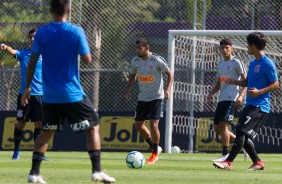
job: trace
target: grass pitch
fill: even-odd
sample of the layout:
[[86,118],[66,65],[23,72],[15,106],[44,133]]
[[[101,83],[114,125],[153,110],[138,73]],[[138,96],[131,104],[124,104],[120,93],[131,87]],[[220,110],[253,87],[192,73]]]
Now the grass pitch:
[[[125,184],[202,184],[273,184],[278,184],[282,183],[282,154],[259,154],[265,164],[265,170],[252,172],[246,170],[252,163],[250,159],[245,162],[243,160],[243,155],[239,154],[234,163],[232,170],[228,171],[216,169],[212,165],[212,160],[220,156],[220,154],[205,154],[201,153],[189,154],[168,154],[162,153],[159,157],[159,161],[154,165],[146,165],[140,169],[130,169],[126,166],[125,159],[127,153],[123,152],[102,152],[102,169],[106,170],[109,174],[117,179],[116,183]],[[91,169],[90,161],[86,152],[47,152],[46,156],[48,157],[49,161],[42,161],[41,174],[46,177],[48,184],[83,184],[92,183],[90,179]],[[18,184],[27,183],[27,175],[31,166],[31,151],[26,151],[21,152],[21,157],[19,161],[11,161],[12,151],[2,151],[0,154],[0,183]],[[145,158],[149,158],[149,153],[144,153]]]

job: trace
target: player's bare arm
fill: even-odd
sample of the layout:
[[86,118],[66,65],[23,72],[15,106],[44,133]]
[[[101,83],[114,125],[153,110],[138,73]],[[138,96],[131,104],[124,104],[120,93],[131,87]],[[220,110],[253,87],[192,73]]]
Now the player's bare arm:
[[37,61],[39,56],[39,54],[32,53],[31,58],[30,58],[27,70],[26,83],[24,92],[21,99],[21,104],[25,106],[26,105],[28,104],[28,100],[30,97],[30,92],[31,90],[30,85],[33,78],[36,66]]
[[167,82],[167,86],[164,93],[165,97],[165,99],[168,99],[166,100],[170,99],[170,93],[173,82],[173,74],[171,70],[168,70],[166,73],[168,81]]
[[129,79],[129,81],[127,89],[125,94],[125,98],[127,101],[130,100],[131,95],[131,91],[133,87],[136,80],[136,78],[137,74],[130,74]]
[[82,56],[81,57],[81,61],[82,59],[83,63],[87,64],[91,63],[92,60],[91,55],[91,54],[86,54]]
[[253,98],[258,97],[256,96],[262,95],[266,93],[270,92],[278,88],[279,87],[279,83],[280,82],[276,81],[272,83],[268,86],[264,88],[260,89],[253,88],[248,90],[248,95]]
[[207,101],[211,101],[212,97],[216,92],[220,90],[220,78],[218,78],[218,79],[212,90],[210,91],[207,97]]
[[[242,89],[238,97],[237,98],[235,103],[237,104],[235,105],[242,105],[243,103],[244,98],[247,91],[247,87],[242,87]],[[244,74],[241,74],[241,79],[244,80],[246,79],[246,73],[242,73]]]
[[9,46],[5,44],[1,44],[1,50],[5,50],[5,51],[13,56],[17,55],[16,54],[16,50]]
[[237,85],[243,87],[247,87],[248,81],[247,79],[238,80],[232,79],[228,77],[226,77],[224,82],[231,85]]

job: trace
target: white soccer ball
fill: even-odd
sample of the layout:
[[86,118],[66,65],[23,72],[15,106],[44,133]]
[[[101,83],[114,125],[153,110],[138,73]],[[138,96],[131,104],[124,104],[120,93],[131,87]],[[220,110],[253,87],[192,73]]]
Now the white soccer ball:
[[137,151],[133,151],[129,152],[126,158],[126,163],[129,168],[138,169],[143,167],[145,163],[145,159],[142,153],[141,153]]
[[177,146],[172,146],[171,151],[173,153],[180,153],[181,151],[179,147]]

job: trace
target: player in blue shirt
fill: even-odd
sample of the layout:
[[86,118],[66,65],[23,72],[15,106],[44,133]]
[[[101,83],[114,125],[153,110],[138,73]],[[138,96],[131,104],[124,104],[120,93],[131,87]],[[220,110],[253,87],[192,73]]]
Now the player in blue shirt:
[[21,106],[21,98],[24,91],[25,86],[26,82],[26,72],[28,64],[31,54],[31,47],[36,33],[36,29],[31,29],[28,33],[28,41],[30,48],[21,50],[16,50],[9,46],[5,44],[1,44],[1,49],[6,51],[8,53],[13,56],[18,60],[20,64],[21,74],[21,82],[20,89],[17,100],[17,123],[14,130],[14,152],[12,158],[14,160],[19,160],[20,156],[20,149],[19,149],[22,137],[22,133],[27,122],[30,120],[33,122],[35,127],[34,132],[34,142],[36,138],[37,138],[41,131],[42,125],[42,96],[43,92],[42,85],[42,78],[41,74],[42,68],[42,56],[39,57],[36,65],[35,74],[33,79],[31,83],[31,97],[29,101],[29,106]]
[[99,126],[100,122],[98,114],[86,96],[81,86],[79,78],[78,55],[80,55],[82,62],[89,64],[91,61],[90,49],[84,31],[81,27],[66,22],[68,14],[70,13],[70,0],[50,0],[50,11],[54,21],[38,29],[32,48],[32,53],[27,72],[27,79],[25,91],[22,97],[22,104],[25,105],[30,93],[30,85],[38,58],[41,53],[44,62],[42,64],[43,92],[43,131],[36,141],[32,158],[32,166],[28,178],[28,182],[33,183],[46,183],[40,174],[40,170],[41,158],[47,150],[49,141],[55,131],[62,131],[62,124],[64,119],[67,119],[72,130],[76,132],[86,131],[87,143],[87,148],[92,165],[92,172],[91,177],[93,181],[98,181],[106,183],[111,183],[115,182],[115,178],[111,177],[101,170],[100,159],[101,146],[100,141]]
[[254,163],[247,169],[251,171],[256,170],[264,170],[264,164],[258,156],[254,146],[250,140],[254,140],[256,136],[258,131],[266,121],[269,113],[270,113],[270,92],[274,90],[279,87],[278,77],[275,64],[272,60],[265,55],[264,50],[266,43],[266,39],[263,33],[258,32],[254,32],[247,36],[248,49],[248,53],[256,58],[251,61],[247,75],[247,78],[244,80],[235,80],[230,78],[226,78],[225,81],[227,84],[236,85],[247,87],[247,97],[245,106],[240,116],[238,123],[236,127],[236,137],[231,151],[228,157],[225,161],[219,162],[214,162],[213,165],[219,169],[223,169],[230,170],[232,166],[232,163],[243,146],[247,152]]

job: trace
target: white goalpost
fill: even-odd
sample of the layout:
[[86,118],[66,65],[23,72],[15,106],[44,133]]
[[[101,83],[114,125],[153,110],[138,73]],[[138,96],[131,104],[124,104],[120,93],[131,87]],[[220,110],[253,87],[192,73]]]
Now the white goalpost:
[[[195,149],[196,135],[207,136],[214,133],[210,129],[211,120],[204,119],[204,123],[199,123],[200,120],[197,114],[209,113],[213,113],[217,102],[217,96],[215,96],[212,103],[207,103],[205,99],[208,93],[215,81],[216,66],[220,56],[218,49],[220,40],[224,38],[228,38],[232,39],[235,56],[242,60],[247,66],[252,58],[247,52],[247,47],[246,36],[250,33],[257,31],[265,34],[267,38],[267,45],[265,51],[276,63],[278,72],[281,72],[281,67],[278,63],[282,63],[282,42],[280,39],[282,35],[282,31],[245,30],[169,30],[168,47],[168,63],[175,76],[174,84],[171,93],[171,98],[167,101],[166,110],[165,152],[171,153],[172,144],[182,144],[181,150],[192,153],[196,150],[200,150],[199,144]],[[272,112],[282,112],[280,100],[281,90],[273,93],[271,98],[272,102]],[[257,139],[261,139],[266,137],[273,138],[273,135],[263,135]]]

